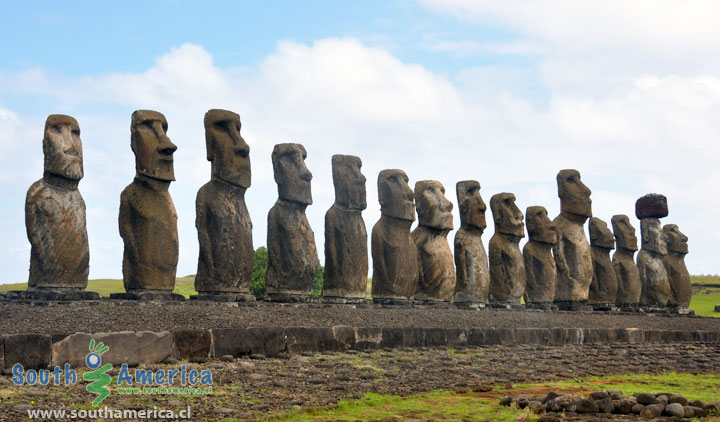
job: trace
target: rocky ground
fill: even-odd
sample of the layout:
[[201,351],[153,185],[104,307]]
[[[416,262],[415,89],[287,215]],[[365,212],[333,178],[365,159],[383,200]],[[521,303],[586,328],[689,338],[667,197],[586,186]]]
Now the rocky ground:
[[[222,420],[264,419],[283,411],[331,406],[342,399],[359,397],[368,392],[405,395],[441,389],[463,392],[499,401],[505,393],[493,390],[495,386],[618,374],[659,374],[667,371],[720,374],[720,344],[624,344],[551,347],[537,346],[498,346],[456,349],[409,349],[366,352],[311,354],[300,356],[283,355],[270,359],[261,356],[239,359],[215,359],[205,362],[186,363],[189,367],[211,370],[215,384],[213,394],[193,397],[140,395],[128,396],[112,392],[102,404],[117,409],[158,407],[177,410],[192,405],[194,420]],[[70,387],[50,386],[14,386],[6,375],[0,378],[0,421],[14,421],[27,420],[27,409],[72,408],[87,409],[95,396],[85,391],[85,383]],[[637,420],[633,417],[618,416],[613,420]],[[591,420],[580,416],[570,416],[567,420]],[[165,370],[179,365],[154,365]],[[406,420],[409,416],[400,414],[396,420]],[[594,390],[574,392],[587,394]],[[609,414],[600,418],[608,421]]]
[[98,301],[64,304],[36,305],[0,301],[0,334],[26,333],[63,334],[79,332],[137,331],[141,330],[162,331],[180,328],[209,329],[256,326],[292,326],[311,327],[341,325],[372,327],[487,327],[510,328],[528,327],[547,328],[625,328],[720,331],[720,318],[669,316],[659,314],[637,315],[611,315],[600,313],[547,312],[512,310],[472,310],[452,308],[388,308],[371,305],[336,305],[304,304],[284,305],[260,302],[252,305],[189,301],[182,303],[167,302]]

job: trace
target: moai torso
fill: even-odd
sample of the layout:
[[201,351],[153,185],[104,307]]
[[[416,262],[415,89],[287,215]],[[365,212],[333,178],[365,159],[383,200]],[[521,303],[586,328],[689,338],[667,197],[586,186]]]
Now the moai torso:
[[456,233],[454,241],[454,254],[456,273],[456,281],[454,301],[458,303],[471,302],[487,303],[489,294],[490,278],[488,257],[482,241],[482,234],[486,226],[486,206],[480,194],[480,184],[475,180],[459,181],[456,188],[461,220],[461,227]]
[[522,213],[515,204],[515,195],[508,193],[495,194],[491,199],[491,207],[495,224],[495,233],[489,241],[489,256],[490,286],[489,297],[491,302],[502,303],[520,304],[526,287],[526,274],[523,257],[519,247],[519,241],[524,235],[524,226]]
[[382,216],[373,228],[371,236],[371,250],[373,261],[373,272],[372,293],[373,299],[412,299],[417,290],[421,269],[417,247],[410,233],[410,228],[415,218],[415,208],[413,192],[408,185],[408,176],[401,170],[393,169],[381,171],[378,177],[378,193]]
[[201,187],[198,193],[196,203],[196,223],[200,247],[197,273],[195,281],[195,289],[199,292],[206,291],[248,292],[254,266],[254,252],[252,238],[252,222],[244,200],[244,188],[216,179]]
[[445,189],[438,181],[420,181],[416,183],[414,196],[418,215],[419,226],[412,233],[413,240],[417,246],[422,269],[417,292],[414,298],[420,300],[451,301],[455,290],[455,270],[452,253],[447,238],[448,233],[453,228],[451,211],[454,206],[444,197]]
[[365,179],[360,170],[362,163],[359,157],[345,155],[333,155],[332,160],[333,180],[335,188],[335,202],[325,215],[325,267],[323,285],[323,296],[362,299],[366,294],[368,267],[367,233],[361,211],[367,207],[366,198]]
[[626,215],[614,215],[611,220],[615,241],[617,248],[613,256],[612,260],[615,271],[618,284],[618,289],[615,303],[618,305],[636,305],[639,303],[642,290],[642,285],[640,278],[639,271],[634,259],[634,254],[637,249],[637,240],[634,227],[630,224],[629,219]]
[[685,256],[688,252],[687,238],[678,228],[676,224],[664,225],[663,230],[666,234],[668,241],[668,253],[664,258],[665,267],[668,275],[673,296],[672,304],[681,307],[688,308],[692,298],[692,286],[689,272],[684,261]]
[[593,278],[590,287],[588,301],[592,304],[616,304],[618,285],[617,276],[613,265],[610,258],[610,252],[614,247],[614,240],[613,233],[607,228],[607,224],[598,218],[592,217],[589,224],[591,249],[593,265]]
[[305,165],[306,151],[301,144],[277,144],[274,149],[272,155],[275,179],[278,185],[279,198],[268,214],[267,240],[268,250],[268,263],[266,289],[269,296],[278,295],[307,296],[311,291],[313,281],[320,266],[313,231],[306,217],[305,210],[312,202],[310,183],[312,175]]
[[248,293],[254,267],[254,252],[252,238],[252,222],[245,203],[244,197],[246,190],[251,185],[250,148],[240,134],[241,122],[238,114],[225,110],[214,109],[207,112],[204,119],[206,139],[207,158],[212,164],[211,181],[199,189],[196,200],[196,227],[198,232],[199,248],[198,268],[195,280],[195,289],[199,292],[223,292]]
[[73,117],[62,115],[49,115],[46,121],[43,141],[44,163],[44,176],[30,187],[27,193],[25,207],[25,216],[27,236],[31,244],[31,252],[28,288],[50,288],[54,287],[83,289],[87,286],[89,267],[89,249],[86,225],[86,206],[77,186],[83,175],[83,159],[79,125]]
[[523,257],[527,280],[524,298],[526,303],[545,303],[552,302],[555,295],[557,274],[555,261],[552,255],[552,247],[558,241],[553,224],[548,218],[546,208],[539,206],[527,207],[526,213],[527,227],[529,239],[523,249]]
[[591,250],[583,228],[584,222],[592,215],[591,210],[590,189],[585,186],[580,179],[580,174],[575,170],[569,169],[560,171],[557,176],[558,194],[561,200],[561,213],[554,221],[558,239],[553,251],[557,269],[557,280],[555,302],[587,302],[589,290],[593,275],[593,266]]
[[667,271],[664,264],[664,258],[667,254],[667,241],[659,219],[668,215],[667,208],[667,200],[663,195],[649,194],[639,199],[636,203],[636,215],[641,221],[641,235],[642,243],[637,262],[642,284],[642,292],[639,304],[664,307],[673,302],[673,296]]

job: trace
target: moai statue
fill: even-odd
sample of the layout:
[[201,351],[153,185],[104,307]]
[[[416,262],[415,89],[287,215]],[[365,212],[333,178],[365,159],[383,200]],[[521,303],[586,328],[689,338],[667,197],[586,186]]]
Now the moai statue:
[[648,194],[636,201],[636,217],[641,220],[641,233],[642,245],[637,260],[642,286],[642,292],[640,301],[641,305],[665,307],[673,303],[673,296],[667,271],[664,264],[664,258],[667,254],[667,246],[666,235],[662,228],[659,219],[668,215],[667,200],[663,195],[655,194]]
[[204,119],[207,158],[211,163],[211,180],[198,190],[196,202],[196,227],[198,232],[199,250],[198,268],[195,280],[195,290],[201,294],[192,298],[198,299],[233,300],[254,300],[248,293],[254,265],[254,254],[252,238],[252,222],[244,200],[245,191],[251,186],[251,169],[249,153],[249,147],[240,134],[241,122],[238,114],[225,110],[214,109],[207,112]]
[[492,196],[490,204],[495,226],[495,232],[489,243],[490,299],[491,303],[520,305],[526,286],[526,274],[523,257],[519,247],[519,242],[524,236],[523,214],[515,203],[515,196],[511,193],[500,193]]
[[557,176],[558,194],[561,201],[561,213],[554,221],[558,240],[553,249],[553,253],[556,263],[558,276],[554,301],[569,306],[576,306],[586,302],[588,298],[589,289],[593,275],[593,267],[591,250],[583,228],[585,221],[592,216],[591,207],[591,190],[582,183],[579,172],[572,169],[566,169],[559,172]]
[[541,206],[532,206],[527,208],[526,213],[527,228],[529,239],[522,250],[527,282],[524,296],[526,304],[546,305],[553,302],[556,290],[556,281],[557,277],[556,264],[552,254],[552,249],[557,241],[557,236],[553,223],[548,217],[547,210]]
[[482,242],[481,236],[487,225],[485,215],[487,207],[480,194],[480,185],[478,181],[470,180],[457,182],[456,189],[460,213],[461,227],[456,233],[454,241],[454,254],[456,270],[456,282],[454,303],[488,303],[490,280],[488,257]]
[[593,277],[589,292],[588,303],[595,305],[610,306],[616,303],[618,288],[618,282],[616,272],[610,258],[610,251],[615,248],[615,243],[613,233],[607,228],[607,223],[596,217],[591,217],[589,224],[589,229],[593,266]]
[[688,252],[688,238],[679,229],[677,225],[669,224],[662,227],[667,237],[667,247],[668,253],[664,258],[665,267],[668,274],[673,297],[672,303],[677,306],[684,308],[688,308],[692,297],[692,286],[689,272],[684,261],[685,256]]
[[627,215],[614,215],[611,220],[617,249],[613,255],[612,260],[614,267],[618,284],[618,288],[616,298],[616,305],[621,306],[637,306],[640,300],[642,289],[639,271],[634,259],[634,253],[638,250],[637,241],[634,228],[631,224]]
[[417,247],[410,233],[410,228],[415,218],[415,205],[413,197],[413,193],[408,184],[408,178],[404,171],[393,169],[381,171],[378,177],[378,195],[381,208],[381,218],[373,228],[371,238],[371,250],[373,261],[373,271],[372,294],[374,302],[388,302],[408,300],[412,299],[417,289],[421,269]]
[[367,232],[361,212],[367,208],[366,191],[366,178],[361,172],[362,161],[359,157],[348,155],[333,155],[332,160],[332,170],[335,193],[335,202],[325,215],[325,267],[323,285],[323,296],[327,298],[343,298],[340,300],[361,300],[365,298],[367,285],[368,267]]
[[311,186],[312,174],[305,165],[307,154],[305,148],[301,144],[286,143],[275,145],[272,154],[274,177],[278,187],[279,198],[269,212],[267,231],[268,261],[266,289],[269,299],[279,301],[302,301],[309,297],[314,279],[320,266],[313,232],[305,214],[306,207],[312,204]]
[[422,268],[417,291],[415,295],[415,300],[436,301],[451,301],[455,290],[455,270],[452,253],[447,238],[449,231],[453,229],[452,203],[444,196],[445,190],[440,182],[432,180],[425,180],[416,182],[414,196],[418,217],[418,225],[412,233],[412,238],[417,246]]
[[132,113],[131,132],[131,147],[136,159],[136,175],[134,181],[122,192],[120,200],[119,225],[120,234],[124,242],[123,269],[123,280],[127,294],[112,294],[111,298],[149,299],[158,294],[167,299],[183,300],[182,295],[173,295],[178,259],[178,245],[177,214],[171,197],[168,191],[170,183],[175,180],[173,164],[173,154],[177,148],[166,135],[168,125],[165,116],[159,112],[147,110],[139,110]]
[[43,178],[32,184],[27,193],[25,211],[27,235],[31,245],[31,254],[28,284],[28,296],[41,299],[41,290],[50,295],[64,296],[70,299],[100,298],[96,293],[82,291],[87,287],[89,266],[89,250],[86,226],[86,208],[85,203],[78,189],[78,185],[83,176],[83,156],[79,125],[73,117],[62,115],[50,115],[46,120],[43,139],[44,169]]

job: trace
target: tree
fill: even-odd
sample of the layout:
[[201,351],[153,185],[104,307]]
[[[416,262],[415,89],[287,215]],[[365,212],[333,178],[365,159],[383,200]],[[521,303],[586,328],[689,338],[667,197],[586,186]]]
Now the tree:
[[[255,260],[250,289],[250,293],[254,295],[258,298],[266,297],[266,290],[265,286],[267,274],[268,256],[267,248],[262,246],[255,250],[254,256]],[[320,297],[322,294],[324,267],[320,266],[312,284],[311,297]]]

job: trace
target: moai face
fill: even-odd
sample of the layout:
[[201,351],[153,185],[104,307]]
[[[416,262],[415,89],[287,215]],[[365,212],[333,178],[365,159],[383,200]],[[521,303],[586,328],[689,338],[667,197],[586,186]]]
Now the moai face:
[[611,222],[613,229],[615,240],[618,248],[633,251],[637,251],[638,249],[635,228],[630,223],[628,215],[616,215],[612,217]]
[[395,169],[380,171],[378,178],[378,194],[381,207],[381,213],[386,216],[411,221],[415,221],[415,205],[413,197],[413,193],[408,184],[409,179],[404,171]]
[[520,238],[524,237],[524,231],[523,214],[515,203],[515,196],[511,193],[500,193],[492,196],[490,204],[495,226],[495,232],[512,235]]
[[659,219],[655,218],[643,218],[641,221],[641,229],[642,249],[643,249],[655,252],[661,255],[667,255],[667,241],[665,233],[661,227]]
[[311,186],[312,174],[306,166],[305,161],[307,154],[305,149],[301,144],[288,143],[275,145],[272,154],[272,160],[275,180],[278,186],[278,194],[281,199],[311,206],[312,202]]
[[344,208],[356,210],[363,210],[367,208],[366,189],[366,178],[361,172],[362,161],[359,157],[348,155],[333,155],[332,160],[332,171],[335,190],[336,203],[340,206]]
[[480,186],[479,182],[472,180],[461,181],[456,184],[456,190],[460,213],[461,224],[477,228],[482,231],[486,228],[487,224],[485,215],[487,207],[480,194]]
[[541,206],[531,206],[526,209],[527,229],[530,240],[532,241],[554,245],[557,241],[557,235],[554,224],[549,218],[546,209]]
[[558,194],[561,201],[561,212],[563,216],[571,220],[584,222],[586,219],[592,216],[591,199],[590,200],[591,190],[582,183],[580,175],[577,170],[568,169],[559,171],[557,176]]
[[168,125],[164,115],[156,111],[144,110],[139,110],[132,113],[131,134],[131,146],[136,158],[136,173],[155,179],[163,181],[174,181],[173,154],[177,148],[170,140],[166,134]]
[[44,172],[74,181],[80,181],[84,175],[83,168],[82,142],[80,138],[80,128],[75,118],[69,116],[56,114],[48,116],[46,121],[43,140],[44,168]]
[[251,169],[249,153],[250,149],[240,134],[241,124],[239,115],[233,112],[225,110],[214,109],[208,111],[205,115],[204,121],[206,140],[207,158],[212,164],[212,173],[214,177],[240,187],[247,188],[251,186]]
[[414,193],[415,205],[416,203],[419,224],[423,226],[444,230],[453,230],[453,220],[452,213],[453,205],[445,196],[445,190],[442,184],[437,181],[428,180],[416,182]]
[[686,254],[689,252],[688,245],[688,240],[687,236],[682,233],[679,229],[677,225],[673,224],[668,224],[663,227],[663,230],[666,235],[667,241],[667,247],[668,251],[672,252],[676,252],[682,254]]
[[614,249],[614,236],[607,226],[606,222],[596,217],[592,217],[590,220],[589,225],[590,242],[591,246],[595,246],[608,249]]

